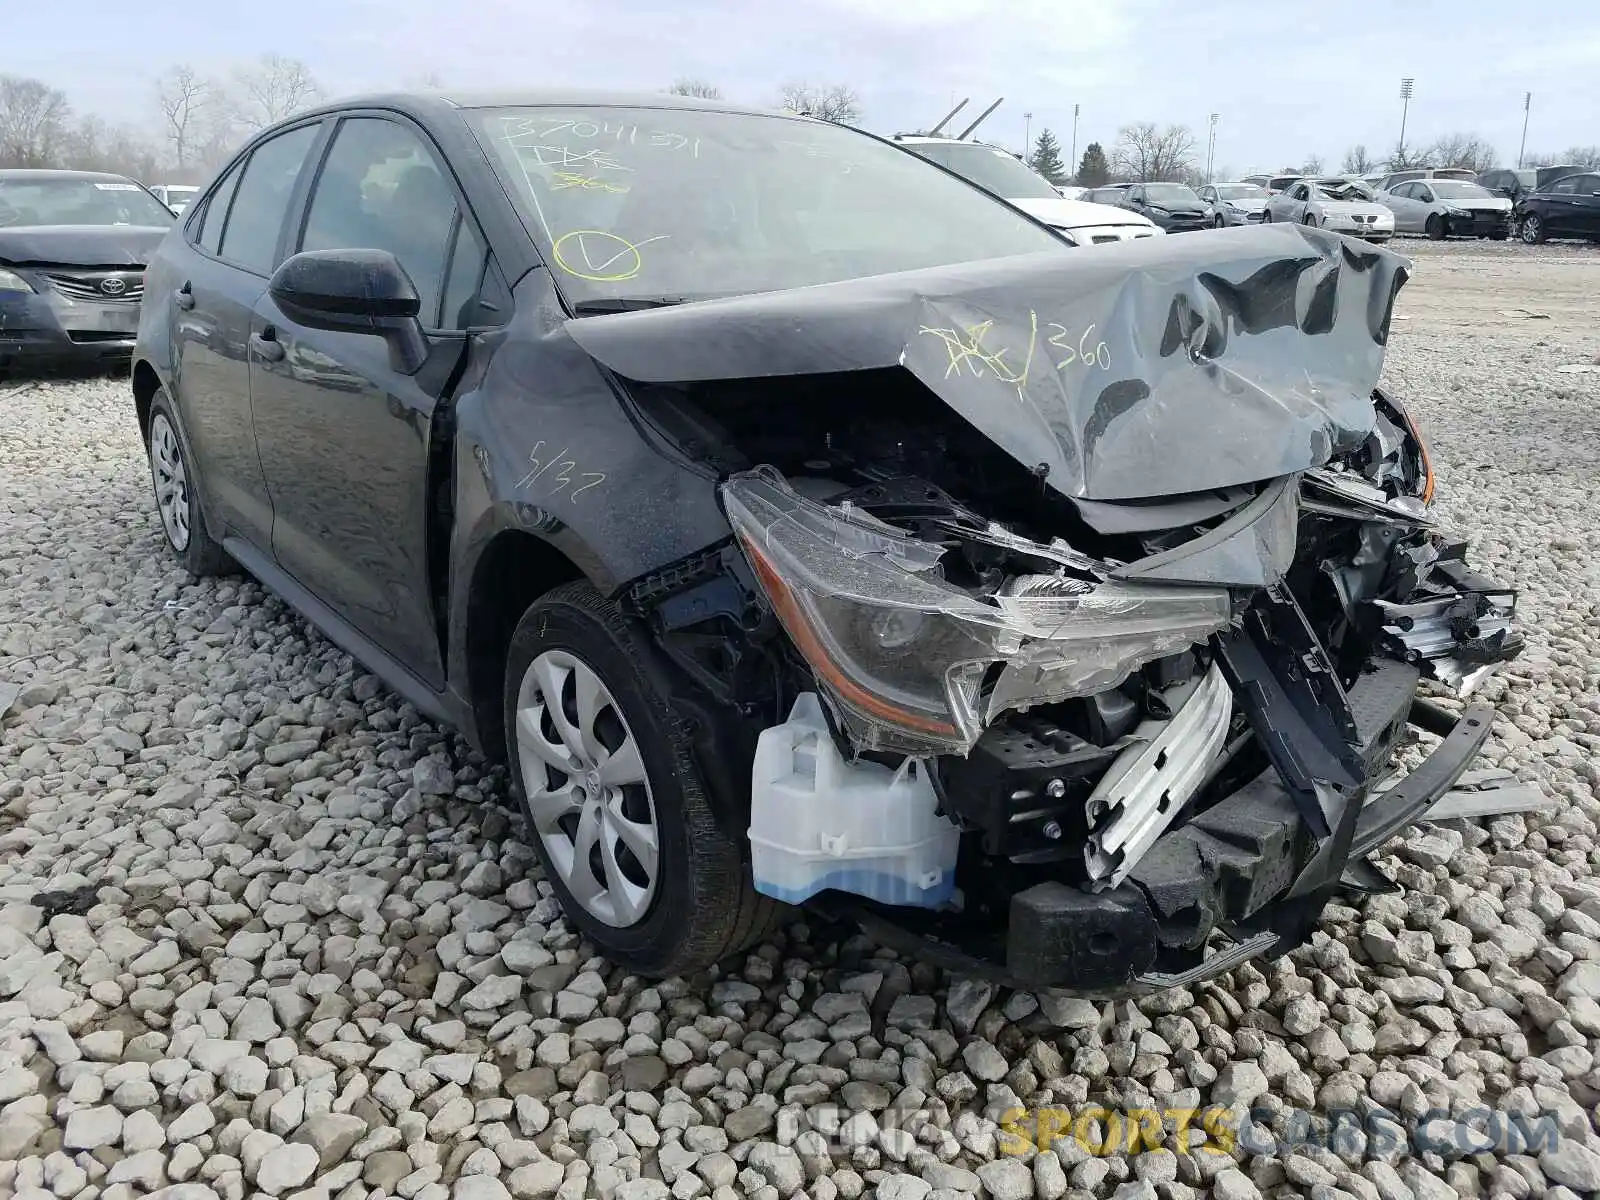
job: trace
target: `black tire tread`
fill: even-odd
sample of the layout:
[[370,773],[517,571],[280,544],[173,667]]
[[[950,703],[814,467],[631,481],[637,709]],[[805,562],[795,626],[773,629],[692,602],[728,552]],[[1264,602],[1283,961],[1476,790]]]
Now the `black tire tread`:
[[[682,794],[682,812],[689,842],[691,894],[688,926],[677,945],[656,947],[658,957],[618,959],[623,966],[645,975],[664,977],[693,973],[754,945],[775,930],[789,906],[755,892],[746,844],[726,835],[717,824],[692,755],[689,727],[668,701],[656,656],[642,627],[599,594],[586,580],[558,585],[532,603],[519,622],[512,643],[537,636],[537,614],[555,607],[569,607],[600,626],[623,651],[634,670],[635,689],[650,701],[653,717],[666,737],[675,759],[676,782]],[[508,677],[506,684],[507,746],[513,747],[514,682]],[[511,772],[519,802],[526,808],[518,771]]]

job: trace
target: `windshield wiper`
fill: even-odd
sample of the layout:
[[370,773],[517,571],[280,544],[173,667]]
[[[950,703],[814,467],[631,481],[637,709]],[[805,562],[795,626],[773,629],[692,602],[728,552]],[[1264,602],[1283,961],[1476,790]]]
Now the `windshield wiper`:
[[635,311],[672,306],[693,301],[694,297],[680,296],[642,297],[602,297],[581,301],[573,305],[575,315],[596,315]]

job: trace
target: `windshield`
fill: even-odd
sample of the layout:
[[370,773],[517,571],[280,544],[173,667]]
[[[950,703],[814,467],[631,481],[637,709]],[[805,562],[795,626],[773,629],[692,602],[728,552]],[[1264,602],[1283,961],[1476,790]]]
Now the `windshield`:
[[1166,183],[1145,185],[1145,194],[1147,201],[1158,205],[1189,204],[1198,206],[1201,202],[1196,192],[1186,185]]
[[980,187],[1004,198],[1019,199],[1060,198],[1058,192],[1044,179],[1007,152],[977,143],[914,143],[905,147],[947,168]]
[[1353,180],[1320,180],[1315,184],[1320,197],[1342,201],[1372,200],[1375,194],[1365,183]]
[[1436,180],[1431,183],[1432,189],[1439,198],[1456,199],[1475,199],[1492,198],[1492,193],[1487,189],[1475,183],[1449,180]]
[[25,179],[0,179],[0,227],[52,225],[101,226],[126,225],[161,226],[170,225],[174,219],[172,212],[136,184],[129,181],[65,177]]
[[526,108],[473,111],[469,118],[571,302],[627,298],[671,300],[778,290],[974,260],[1067,249],[1055,235],[974,187],[934,170],[911,153],[840,126],[812,120],[687,109],[606,107],[589,110]]
[[1216,189],[1219,198],[1223,200],[1258,199],[1268,199],[1268,192],[1262,187],[1252,184],[1235,184],[1233,185],[1219,185]]

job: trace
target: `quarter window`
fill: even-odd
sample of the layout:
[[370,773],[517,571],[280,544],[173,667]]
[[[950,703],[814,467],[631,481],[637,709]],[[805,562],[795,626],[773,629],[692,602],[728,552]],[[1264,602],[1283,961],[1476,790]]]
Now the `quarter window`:
[[245,167],[221,239],[220,256],[261,275],[270,274],[275,261],[277,245],[298,175],[319,128],[316,124],[298,127],[264,142],[253,151]]
[[229,207],[237,188],[242,169],[242,164],[235,166],[213,192],[206,205],[199,228],[198,244],[209,253],[215,255],[219,253],[222,234]]
[[[301,241],[302,250],[377,249],[392,253],[413,282],[421,302],[420,312],[425,323],[439,325],[452,230],[458,215],[455,193],[430,151],[416,134],[396,122],[377,118],[351,118],[340,126],[315,185]],[[442,324],[455,327],[454,313],[448,313]]]

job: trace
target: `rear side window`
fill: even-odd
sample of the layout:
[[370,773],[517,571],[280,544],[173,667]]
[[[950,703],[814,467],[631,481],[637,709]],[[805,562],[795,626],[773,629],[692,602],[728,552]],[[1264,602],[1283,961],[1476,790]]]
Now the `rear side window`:
[[1579,177],[1577,183],[1577,194],[1591,196],[1600,195],[1600,175],[1585,175]]
[[258,274],[268,275],[273,267],[279,236],[293,195],[294,185],[319,128],[312,124],[294,129],[266,141],[253,151],[245,167],[222,235],[220,256]]
[[221,237],[227,214],[242,172],[242,164],[234,166],[213,193],[207,203],[200,226],[197,242],[200,247],[212,255],[219,254]]

